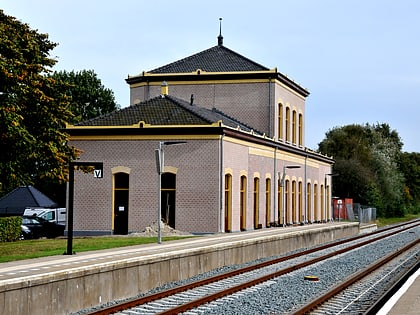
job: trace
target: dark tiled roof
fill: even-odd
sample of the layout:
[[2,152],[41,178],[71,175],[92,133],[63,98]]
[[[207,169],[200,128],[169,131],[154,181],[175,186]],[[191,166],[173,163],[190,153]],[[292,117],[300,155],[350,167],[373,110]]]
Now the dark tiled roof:
[[[144,120],[145,124],[158,125],[207,125],[217,122],[221,120],[224,125],[234,128],[240,127],[241,130],[250,132],[252,128],[221,112],[215,109],[211,110],[195,105],[193,105],[183,100],[167,95],[165,96],[159,96],[135,105],[127,107],[109,114],[100,116],[77,124],[76,126],[130,126]],[[260,134],[257,130],[255,134]]]
[[221,45],[218,45],[193,55],[150,71],[149,73],[159,74],[160,73],[188,73],[196,71],[198,69],[209,72],[230,72],[253,71],[265,71],[269,69]]
[[6,195],[0,198],[0,213],[6,214],[7,213],[11,213],[19,215],[22,215],[26,207],[43,207],[47,208],[56,207],[57,204],[38,190],[32,186],[27,185],[19,187],[10,192]]

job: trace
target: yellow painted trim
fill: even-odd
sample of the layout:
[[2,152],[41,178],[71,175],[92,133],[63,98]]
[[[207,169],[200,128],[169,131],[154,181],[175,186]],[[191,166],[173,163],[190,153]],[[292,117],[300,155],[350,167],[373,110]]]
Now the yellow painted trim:
[[228,175],[233,175],[233,170],[230,168],[225,168],[224,173],[225,171],[225,175],[230,174]]
[[235,138],[226,136],[224,137],[224,141],[228,142],[245,146],[252,148],[256,148],[262,150],[269,150],[273,152],[274,152],[274,148],[269,148],[263,145],[256,144],[248,141]]
[[[131,79],[143,77],[159,77],[166,76],[164,77],[178,76],[182,76],[194,74],[199,75],[203,74],[210,75],[219,75],[223,74],[227,75],[236,74],[261,74],[266,73],[268,74],[277,73],[277,68],[274,68],[269,70],[253,71],[247,71],[225,72],[208,72],[201,69],[197,69],[191,72],[187,73],[188,72],[174,73],[152,73],[144,71],[141,75],[129,76],[128,75],[128,79]],[[161,84],[160,82],[159,85]]]
[[248,172],[245,170],[241,170],[240,173],[240,177],[243,176],[248,177]]
[[168,173],[177,174],[178,168],[176,167],[164,165],[164,169],[163,171],[164,173]]
[[123,166],[119,166],[111,168],[111,171],[113,175],[117,173],[123,173],[130,174],[131,169],[129,167]]
[[[277,84],[283,88],[287,90],[301,99],[305,101],[306,99],[307,98],[303,96],[292,89],[281,82],[277,79],[274,80],[275,84]],[[302,88],[306,90],[305,88],[304,88],[299,84],[295,82],[295,84],[296,84]]]
[[86,136],[80,135],[82,136],[70,136],[70,141],[107,141],[130,140],[145,140],[143,141],[152,140],[178,140],[182,138],[184,140],[219,140],[221,136],[217,135],[187,135],[183,136],[177,135],[158,135],[160,136],[150,135],[146,136],[142,135],[94,135]]
[[264,156],[262,157],[274,158],[274,150],[265,150],[263,149],[250,147],[248,150],[249,154],[251,155]]
[[[223,84],[247,84],[264,83],[268,83],[272,82],[268,79],[247,79],[225,80],[214,80],[208,79],[210,80],[188,81],[173,81],[167,80],[167,81],[170,86],[175,85],[202,85]],[[130,89],[135,88],[149,86],[160,86],[160,82],[138,82],[140,83],[135,83],[130,85]]]
[[78,129],[76,130],[103,129],[111,129],[109,130],[118,129],[128,129],[151,128],[157,128],[161,129],[177,127],[178,128],[183,128],[187,127],[194,128],[198,128],[219,127],[224,125],[221,120],[218,121],[211,124],[197,125],[154,125],[148,124],[143,121],[141,121],[135,124],[129,125],[122,125],[112,126],[106,125],[84,126],[77,126],[66,124],[66,129],[73,130]]

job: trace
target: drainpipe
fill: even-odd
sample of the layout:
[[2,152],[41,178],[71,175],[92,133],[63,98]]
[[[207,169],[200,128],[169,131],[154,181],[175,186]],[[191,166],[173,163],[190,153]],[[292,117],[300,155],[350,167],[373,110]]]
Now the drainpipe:
[[304,177],[304,198],[303,198],[305,203],[304,212],[303,224],[309,223],[308,222],[308,213],[307,190],[307,162],[308,156],[306,153],[305,160]]
[[273,120],[274,118],[272,116],[272,99],[271,101],[272,95],[271,88],[272,84],[271,82],[272,80],[270,76],[269,81],[269,133],[270,137],[272,137],[274,133],[273,130]]

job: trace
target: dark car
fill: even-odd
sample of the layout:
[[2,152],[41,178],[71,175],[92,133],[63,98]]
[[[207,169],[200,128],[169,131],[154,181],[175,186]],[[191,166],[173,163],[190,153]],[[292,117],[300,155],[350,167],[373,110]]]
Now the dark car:
[[64,235],[65,226],[51,222],[39,217],[35,216],[22,216],[22,223],[21,227],[22,231],[22,235],[24,239],[31,239],[43,237],[52,238]]

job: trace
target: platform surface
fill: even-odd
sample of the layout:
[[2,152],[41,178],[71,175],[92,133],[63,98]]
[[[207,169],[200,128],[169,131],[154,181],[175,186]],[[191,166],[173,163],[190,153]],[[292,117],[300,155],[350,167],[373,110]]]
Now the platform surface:
[[[249,231],[233,233],[223,233],[165,242],[125,247],[111,249],[77,253],[73,255],[62,255],[31,259],[4,263],[0,263],[0,284],[19,282],[50,275],[56,272],[68,271],[69,273],[96,265],[110,264],[125,260],[144,258],[145,259],[153,259],[153,257],[162,257],[161,254],[177,253],[181,253],[188,250],[211,246],[220,246],[227,243],[240,242],[257,238],[264,238],[273,235],[277,235],[299,233],[310,230],[324,229],[330,227],[349,224],[344,222],[330,222],[323,224],[311,224],[299,226],[282,227],[278,227]],[[67,248],[63,248],[64,253]]]
[[393,315],[420,315],[420,270],[418,270],[413,276],[412,282],[405,288],[401,291],[397,292],[397,296],[400,292],[400,296],[398,298],[394,297],[397,300],[395,301],[390,300],[388,306],[386,305],[377,315],[386,315],[384,314]]

